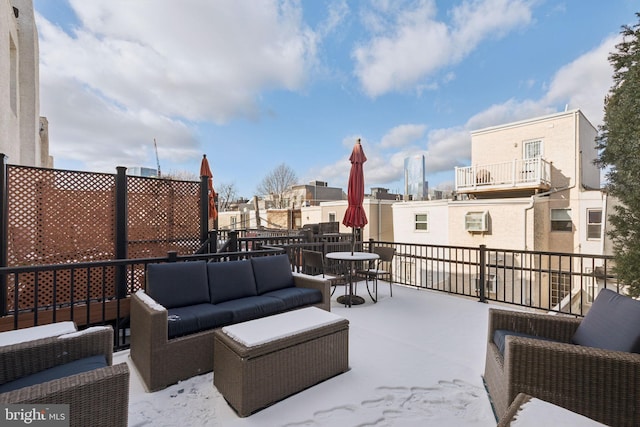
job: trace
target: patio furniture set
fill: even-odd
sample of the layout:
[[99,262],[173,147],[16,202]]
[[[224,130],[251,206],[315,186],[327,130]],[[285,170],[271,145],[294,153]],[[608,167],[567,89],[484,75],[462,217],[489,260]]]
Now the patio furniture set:
[[[140,291],[131,297],[131,358],[149,392],[193,376],[214,370],[214,385],[240,416],[246,416],[309,387],[348,370],[348,321],[330,312],[330,282],[326,278],[292,273],[286,254],[233,261],[210,263],[195,261],[148,265],[146,292]],[[489,308],[488,335],[484,379],[499,425],[525,425],[524,419],[536,419],[532,412],[558,407],[603,424],[613,426],[640,426],[640,302],[603,288],[584,318]],[[70,426],[97,425],[126,426],[130,374],[126,364],[112,365],[113,331],[111,327],[95,327],[77,332],[72,321],[0,334],[0,402],[21,404],[58,403],[69,405]]]

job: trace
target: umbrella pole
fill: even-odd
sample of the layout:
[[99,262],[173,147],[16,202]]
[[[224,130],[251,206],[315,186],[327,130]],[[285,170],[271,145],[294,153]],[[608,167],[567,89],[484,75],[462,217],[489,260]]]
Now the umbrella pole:
[[355,231],[355,227],[352,227],[352,234],[351,251],[351,255],[353,255],[355,246],[355,237],[356,235]]

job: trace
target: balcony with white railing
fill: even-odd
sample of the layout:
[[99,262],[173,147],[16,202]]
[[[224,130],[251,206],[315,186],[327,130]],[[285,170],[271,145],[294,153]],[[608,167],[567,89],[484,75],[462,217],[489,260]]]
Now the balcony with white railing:
[[512,161],[455,168],[455,184],[457,193],[482,193],[498,191],[529,191],[533,193],[550,189],[551,179],[551,163],[541,158],[516,159]]

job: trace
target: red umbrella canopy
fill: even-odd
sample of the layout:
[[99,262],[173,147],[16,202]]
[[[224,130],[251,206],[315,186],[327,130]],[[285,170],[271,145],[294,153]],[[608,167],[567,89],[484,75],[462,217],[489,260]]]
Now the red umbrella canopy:
[[350,157],[351,167],[348,185],[348,206],[343,219],[342,223],[346,226],[354,228],[363,228],[368,222],[363,206],[364,194],[364,181],[363,164],[367,159],[363,151],[359,138],[354,147]]
[[215,203],[215,198],[216,194],[213,185],[213,175],[210,168],[209,163],[205,155],[203,155],[200,170],[200,176],[208,176],[208,182],[209,206],[208,213],[209,219],[217,220],[217,211]]

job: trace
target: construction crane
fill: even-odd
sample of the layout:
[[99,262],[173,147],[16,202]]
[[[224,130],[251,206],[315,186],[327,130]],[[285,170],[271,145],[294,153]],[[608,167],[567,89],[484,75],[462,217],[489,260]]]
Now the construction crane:
[[157,143],[155,137],[153,141],[154,142],[154,146],[156,159],[157,163],[157,176],[160,177],[161,177],[161,171],[158,153]]

